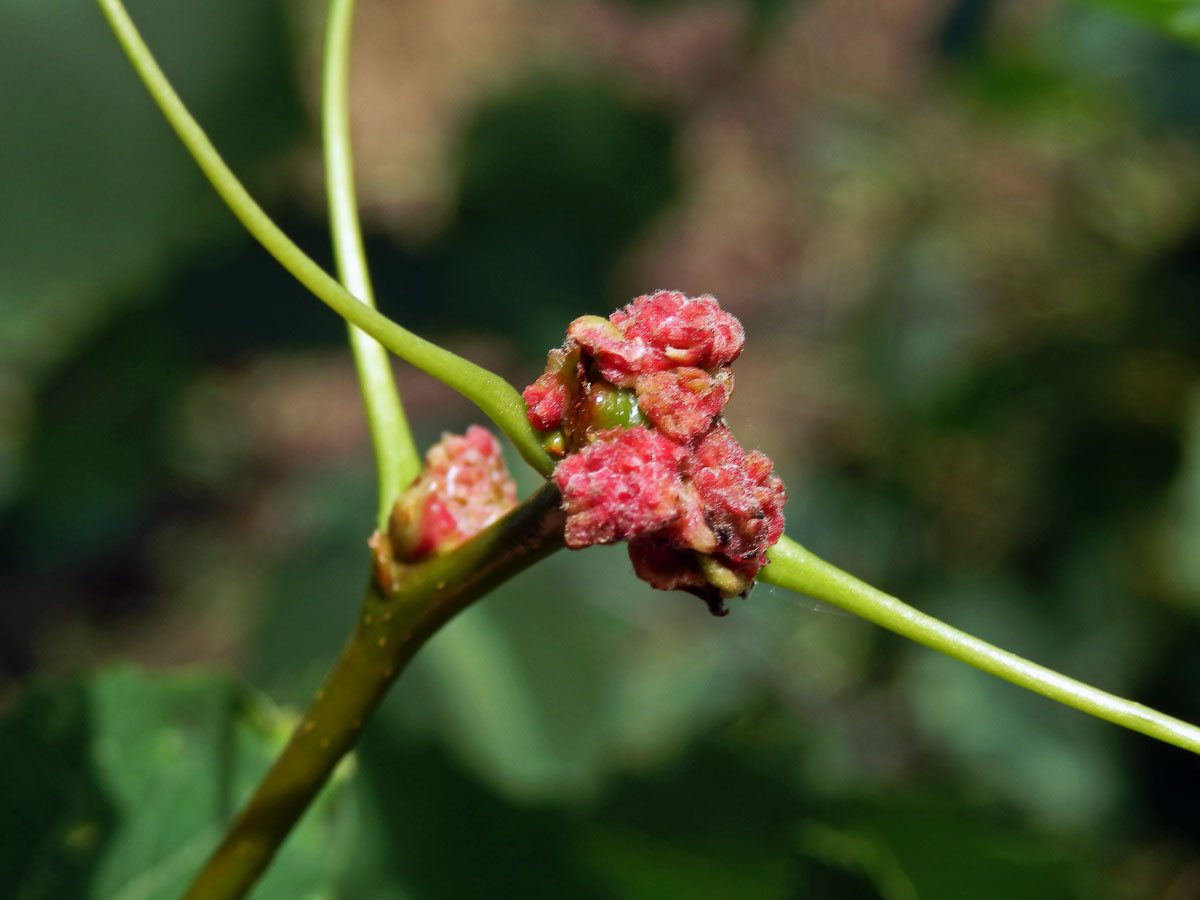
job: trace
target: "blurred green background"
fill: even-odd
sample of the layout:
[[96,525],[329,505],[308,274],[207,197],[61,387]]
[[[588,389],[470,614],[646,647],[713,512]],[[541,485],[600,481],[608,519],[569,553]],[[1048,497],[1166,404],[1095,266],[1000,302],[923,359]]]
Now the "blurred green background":
[[[678,0],[360,0],[353,71],[355,134],[364,225],[381,305],[390,316],[525,385],[575,315],[605,312],[656,287],[716,294],[749,334],[728,418],[745,443],[771,454],[789,486],[788,533],[835,563],[978,635],[1108,689],[1200,722],[1200,54],[1148,25],[1197,36],[1189,4],[1112,2],[1143,17],[1048,0]],[[242,233],[176,144],[88,0],[0,0],[0,727],[0,883],[12,898],[168,899],[185,883],[329,666],[360,602],[374,498],[371,458],[342,326]],[[651,592],[629,575],[621,548],[559,554],[457,620],[423,652],[258,893],[263,898],[1053,898],[1192,900],[1200,895],[1200,765],[1193,757],[1065,710],[810,601],[765,585],[716,621],[692,597]],[[329,259],[316,125],[321,3],[140,1],[130,10],[187,102],[269,212],[321,262]],[[479,417],[446,389],[398,363],[401,386],[422,445]]]

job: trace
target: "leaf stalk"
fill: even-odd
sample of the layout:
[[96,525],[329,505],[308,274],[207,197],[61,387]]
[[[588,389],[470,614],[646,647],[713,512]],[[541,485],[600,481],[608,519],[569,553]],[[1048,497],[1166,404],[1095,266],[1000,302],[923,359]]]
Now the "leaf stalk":
[[354,296],[291,241],[250,196],[177,95],[141,37],[120,0],[97,0],[120,44],[151,95],[201,170],[239,221],[287,271],[345,320],[356,326],[402,358],[453,388],[481,409],[512,442],[524,460],[542,475],[549,475],[555,467],[526,418],[524,401],[519,393],[501,377],[405,329]]
[[1110,694],[997,647],[934,618],[873,587],[821,559],[786,536],[770,552],[770,564],[760,572],[760,579],[828,602],[898,634],[1038,694],[1117,725],[1200,754],[1200,728],[1136,702]]
[[392,683],[424,643],[455,615],[496,586],[562,547],[564,519],[558,490],[549,483],[508,514],[451,553],[409,566],[402,574],[396,592],[386,595],[371,581],[357,622],[340,656],[280,756],[274,762],[184,896],[184,900],[235,900],[246,895],[344,756],[353,746]]
[[[360,229],[353,165],[349,94],[349,60],[355,0],[331,0],[328,11],[322,72],[322,129],[326,184],[332,240],[339,280],[349,292],[374,309],[376,305]],[[383,528],[397,495],[419,475],[422,463],[408,423],[385,349],[364,331],[352,325],[348,329],[378,471],[377,527]]]

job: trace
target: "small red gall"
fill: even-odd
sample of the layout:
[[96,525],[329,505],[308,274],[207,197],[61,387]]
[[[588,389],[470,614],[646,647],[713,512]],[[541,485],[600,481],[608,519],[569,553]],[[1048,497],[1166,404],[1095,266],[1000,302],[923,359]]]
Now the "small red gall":
[[674,440],[686,443],[698,438],[708,430],[727,402],[733,387],[732,375],[728,369],[722,369],[713,377],[700,368],[680,367],[671,370],[642,376],[638,379],[636,389],[638,404],[651,422]]
[[375,533],[369,542],[375,562],[376,579],[386,591],[394,587],[398,565],[449,551],[463,543],[517,505],[516,486],[506,468],[498,441],[487,429],[473,424],[464,435],[444,434],[442,440],[428,451],[423,471],[395,503],[389,522],[388,534]]
[[664,528],[679,517],[680,496],[684,488],[679,475],[686,451],[667,437],[643,427],[616,429],[560,462],[552,476],[563,497],[563,506],[568,515],[566,526],[566,544],[573,548],[612,543]]
[[567,346],[551,350],[543,374],[523,392],[529,420],[538,431],[546,431],[556,429],[561,425],[573,392],[578,380],[576,373],[580,357],[578,348],[569,341]]
[[759,568],[766,563],[766,551],[782,536],[784,525],[783,508],[787,496],[782,481],[773,475],[770,460],[758,451],[746,452],[727,428],[720,426],[712,429],[700,440],[688,461],[687,476],[698,492],[706,512],[706,520],[718,538],[720,555],[730,560]]
[[561,425],[567,402],[567,391],[559,373],[545,373],[523,390],[523,396],[527,409],[527,416],[533,427],[539,431],[547,431],[556,429]]
[[658,291],[637,298],[623,309],[613,314],[611,320],[628,339],[638,339],[663,352],[674,364],[709,369],[730,365],[740,354],[744,340],[744,331],[737,318],[722,310],[715,298],[708,295],[693,298],[676,291]]
[[622,387],[633,388],[639,375],[665,370],[674,365],[663,351],[640,339],[630,339],[615,325],[607,319],[596,316],[586,316],[575,319],[568,327],[567,337],[576,342],[594,361],[604,379],[610,383]]

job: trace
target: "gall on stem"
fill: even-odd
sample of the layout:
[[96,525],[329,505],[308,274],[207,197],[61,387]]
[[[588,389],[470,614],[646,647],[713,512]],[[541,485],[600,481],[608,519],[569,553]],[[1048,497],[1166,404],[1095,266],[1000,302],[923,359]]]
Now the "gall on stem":
[[386,596],[395,594],[399,589],[404,566],[432,556],[442,555],[456,548],[517,506],[516,486],[507,469],[496,437],[484,427],[472,425],[464,435],[445,434],[426,454],[423,470],[395,502],[389,518],[387,532],[376,531],[368,541],[372,554],[375,579]]
[[703,598],[715,615],[726,614],[725,599],[747,595],[783,530],[784,487],[765,455],[742,448],[720,416],[734,389],[731,365],[740,353],[745,338],[741,324],[710,296],[690,297],[672,290],[640,296],[610,317],[583,316],[570,323],[564,345],[550,352],[543,374],[523,391],[527,414],[548,452],[560,459],[552,476],[564,499],[567,547],[575,548],[626,541],[636,574],[659,590],[682,589]]

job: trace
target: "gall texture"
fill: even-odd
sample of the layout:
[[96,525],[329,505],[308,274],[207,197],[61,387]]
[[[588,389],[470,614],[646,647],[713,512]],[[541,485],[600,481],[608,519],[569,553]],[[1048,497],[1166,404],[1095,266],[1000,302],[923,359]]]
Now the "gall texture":
[[386,535],[376,531],[369,542],[375,558],[376,578],[385,590],[395,587],[396,565],[452,550],[512,509],[517,503],[516,486],[506,468],[498,441],[487,429],[473,424],[464,435],[447,434],[427,452],[424,470],[394,504]]
[[529,420],[543,435],[546,449],[562,458],[554,474],[567,513],[566,542],[572,548],[626,541],[637,574],[658,589],[685,589],[704,598],[714,613],[724,614],[723,599],[747,593],[783,528],[784,489],[764,454],[745,451],[724,425],[721,413],[733,389],[732,363],[742,351],[743,326],[710,296],[692,298],[678,292],[661,291],[640,297],[607,319],[586,315],[569,324],[566,344],[550,353],[544,373],[524,391]]

